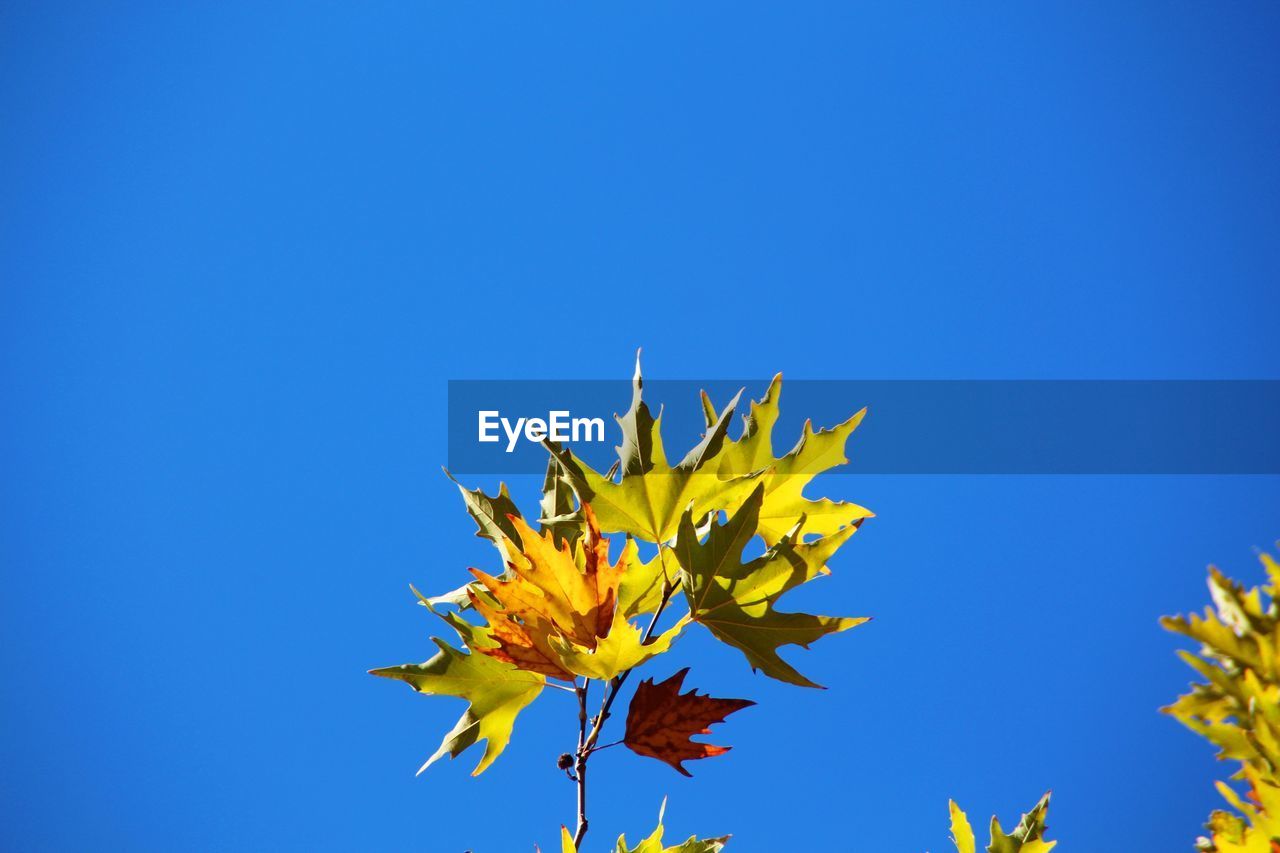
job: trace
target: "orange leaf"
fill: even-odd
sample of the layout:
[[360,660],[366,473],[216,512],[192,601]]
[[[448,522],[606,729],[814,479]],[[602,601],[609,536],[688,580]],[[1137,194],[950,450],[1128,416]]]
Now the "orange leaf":
[[655,685],[651,678],[640,682],[630,704],[626,724],[624,743],[636,753],[664,761],[686,776],[692,775],[682,767],[682,762],[723,754],[731,748],[691,741],[691,735],[708,734],[710,725],[723,721],[730,713],[755,704],[751,700],[733,699],[720,699],[698,694],[695,689],[683,694],[679,692],[689,668],[684,668],[665,681]]
[[476,650],[528,670],[571,682],[574,678],[547,642],[553,634],[592,651],[599,640],[607,637],[613,624],[619,585],[626,568],[625,556],[612,566],[608,560],[609,539],[602,538],[590,507],[583,504],[586,532],[579,545],[563,541],[558,548],[551,531],[541,536],[516,515],[508,516],[523,545],[509,539],[505,541],[511,572],[507,579],[500,579],[474,568],[470,570],[493,599],[471,590],[468,594],[478,613],[487,620],[495,647]]
[[468,595],[475,609],[489,624],[488,637],[497,643],[497,647],[482,647],[474,650],[514,665],[521,669],[549,677],[572,682],[576,677],[564,668],[559,658],[550,648],[547,642],[548,632],[544,626],[536,622],[530,627],[507,616],[473,591],[468,590]]

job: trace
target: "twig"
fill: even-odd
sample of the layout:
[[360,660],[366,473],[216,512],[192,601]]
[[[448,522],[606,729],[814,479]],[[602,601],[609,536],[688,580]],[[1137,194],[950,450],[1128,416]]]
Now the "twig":
[[574,780],[577,786],[577,799],[578,819],[575,835],[575,847],[579,844],[587,832],[588,824],[586,813],[586,766],[589,753],[585,745],[587,730],[587,698],[591,679],[584,679],[583,686],[576,688],[579,707],[579,729],[578,746],[574,769]]
[[[593,752],[622,743],[619,741],[597,747],[599,737],[618,693],[632,670],[628,669],[608,680],[600,710],[593,720],[591,730],[587,731],[586,703],[589,680],[577,691],[579,702],[579,740],[574,767],[578,789],[578,821],[574,839],[575,847],[580,847],[588,828],[586,813],[586,773],[587,761]],[[642,645],[650,642],[660,619],[673,594],[679,586],[679,580],[672,581],[665,571],[665,546],[660,545],[660,559],[663,559],[664,579],[662,597],[642,637]]]
[[607,744],[601,745],[594,747],[591,751],[593,754],[597,752],[601,751],[614,746],[620,745],[625,741],[619,740]]

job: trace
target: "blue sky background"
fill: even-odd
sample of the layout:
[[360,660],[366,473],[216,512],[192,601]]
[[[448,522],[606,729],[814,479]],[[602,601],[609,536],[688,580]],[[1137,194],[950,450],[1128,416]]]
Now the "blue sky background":
[[[0,12],[0,381],[5,413],[0,420],[0,655],[5,687],[0,713],[0,838],[13,850],[531,850],[572,817],[572,789],[551,764],[574,737],[570,697],[547,694],[520,721],[509,752],[476,781],[473,756],[412,776],[463,707],[366,676],[365,668],[428,657],[430,622],[405,585],[441,590],[491,558],[442,473],[447,378],[616,378],[625,380],[639,344],[655,379],[787,375],[799,378],[1277,378],[1280,9],[1264,3],[899,4],[880,12],[837,4],[172,4],[8,4]],[[734,832],[737,853],[806,847],[874,853],[947,849],[946,798],[1012,819],[1051,786],[1053,831],[1073,850],[1186,850],[1216,800],[1212,749],[1155,712],[1190,680],[1157,616],[1203,605],[1205,563],[1256,579],[1252,550],[1280,536],[1278,477],[926,477],[830,477],[824,490],[877,511],[806,602],[876,622],[820,644],[800,661],[829,691],[802,691],[752,676],[737,656],[692,633],[663,670],[692,662],[691,684],[760,701],[719,729],[732,754],[693,766],[693,780],[619,750],[598,756],[591,849],[648,829],[664,794],[673,834]]]

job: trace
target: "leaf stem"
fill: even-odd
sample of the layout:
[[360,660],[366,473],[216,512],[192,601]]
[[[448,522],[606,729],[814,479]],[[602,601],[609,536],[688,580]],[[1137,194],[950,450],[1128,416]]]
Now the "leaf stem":
[[558,684],[548,680],[544,682],[544,686],[561,690],[566,692],[573,693],[577,693],[577,688]]
[[619,741],[614,741],[607,744],[601,745],[595,747],[590,751],[593,753],[601,751],[611,747],[619,745],[623,743],[623,740],[617,740]]
[[[608,680],[600,710],[593,719],[589,733],[587,729],[586,703],[589,681],[576,691],[579,699],[579,739],[574,768],[578,790],[578,821],[574,839],[575,846],[580,847],[588,828],[586,813],[586,772],[588,759],[594,751],[616,745],[621,741],[597,747],[597,743],[604,725],[610,715],[610,711],[619,692],[632,670],[628,669]],[[660,619],[672,596],[679,586],[678,578],[673,581],[666,575],[664,559],[664,579],[662,597],[642,637],[642,645],[650,642]],[[660,556],[665,558],[666,546],[660,545]]]

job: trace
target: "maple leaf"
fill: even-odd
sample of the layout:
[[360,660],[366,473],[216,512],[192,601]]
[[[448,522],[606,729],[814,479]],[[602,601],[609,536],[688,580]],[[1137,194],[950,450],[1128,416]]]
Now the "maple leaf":
[[[557,548],[553,532],[541,534],[534,531],[518,516],[508,516],[522,544],[508,540],[510,578],[502,580],[473,567],[471,572],[500,606],[502,617],[518,619],[528,630],[546,632],[552,629],[579,646],[594,650],[599,638],[607,637],[613,625],[618,587],[626,567],[623,561],[611,565],[608,558],[608,539],[601,537],[590,506],[584,505],[587,527],[583,541],[575,545],[563,540]],[[472,593],[473,604],[480,598]]]
[[[1005,833],[996,817],[992,816],[990,828],[990,843],[985,849],[990,853],[1047,853],[1056,845],[1057,841],[1047,841],[1043,838],[1047,829],[1045,822],[1051,793],[1046,793],[1031,811],[1023,815],[1012,833]],[[953,841],[959,853],[975,853],[976,842],[972,828],[965,814],[952,800],[949,804]]]
[[689,668],[684,668],[663,682],[655,684],[651,678],[640,682],[629,706],[624,737],[624,744],[638,754],[655,758],[668,764],[685,776],[691,775],[681,764],[685,761],[705,758],[726,753],[731,748],[691,741],[691,735],[708,734],[710,725],[723,721],[730,713],[756,704],[750,700],[713,698],[707,695],[699,695],[696,690],[679,693]]
[[706,432],[702,440],[674,468],[668,463],[661,434],[661,414],[655,419],[642,399],[643,380],[637,355],[631,409],[617,420],[623,432],[623,444],[617,448],[621,478],[617,481],[599,473],[550,440],[543,442],[562,467],[564,477],[570,482],[581,501],[592,504],[604,531],[624,532],[655,543],[666,542],[675,536],[681,511],[690,506],[699,515],[736,505],[750,490],[759,473],[748,473],[741,477],[720,477],[715,460],[723,445],[736,397]]
[[774,605],[782,594],[826,572],[825,563],[857,529],[855,524],[811,542],[800,542],[803,519],[760,557],[743,564],[741,554],[758,529],[758,517],[765,487],[761,483],[733,516],[724,525],[713,519],[704,541],[700,541],[692,513],[686,512],[682,519],[675,550],[681,569],[682,584],[693,620],[707,627],[718,639],[742,651],[753,667],[776,679],[802,686],[819,687],[781,659],[777,651],[782,645],[793,644],[807,647],[821,637],[860,625],[868,619],[778,612]]
[[[369,670],[371,675],[406,681],[416,692],[432,695],[449,695],[467,699],[470,704],[457,723],[445,736],[438,749],[419,769],[420,773],[445,754],[455,757],[478,741],[486,741],[485,753],[471,775],[479,775],[502,753],[509,741],[516,717],[542,690],[545,682],[543,675],[523,670],[484,654],[466,654],[437,638],[431,638],[440,651],[426,662]],[[485,642],[479,629],[455,617],[447,620],[459,630],[460,635],[468,644]]]
[[[749,414],[743,416],[743,431],[737,439],[726,439],[722,451],[715,460],[717,473],[723,478],[732,480],[750,472],[761,472],[766,491],[759,516],[759,535],[771,546],[796,525],[802,517],[806,518],[806,534],[827,535],[873,516],[872,512],[854,503],[833,501],[827,498],[811,499],[804,496],[803,490],[818,474],[848,462],[845,452],[846,443],[865,415],[865,408],[834,428],[814,431],[811,421],[806,420],[799,443],[779,459],[773,456],[772,432],[779,415],[782,375],[777,374],[761,400],[751,402]],[[703,410],[708,425],[721,418],[704,391]]]
[[[553,530],[536,533],[519,517],[509,519],[523,546],[507,541],[507,550],[512,556],[507,579],[496,578],[478,570],[472,570],[483,590],[468,590],[470,603],[488,624],[487,640],[474,647],[480,652],[552,678],[571,682],[577,676],[607,680],[666,651],[688,622],[687,617],[647,643],[628,617],[658,603],[651,600],[658,558],[647,564],[639,561],[638,547],[630,541],[616,563],[609,563],[609,540],[601,536],[590,504],[580,506],[586,530],[578,541],[561,539],[557,547]],[[637,583],[622,589],[632,560],[637,561]]]
[[493,642],[471,647],[482,653],[515,665],[522,669],[565,681],[574,681],[575,674],[566,668],[559,655],[551,647],[552,628],[542,619],[533,616],[523,622],[513,619],[505,612],[490,603],[487,597],[473,590],[468,590],[471,603],[477,612],[487,623],[486,636]]
[[513,542],[518,550],[521,544],[521,537],[511,518],[521,516],[520,511],[511,498],[504,483],[500,483],[498,495],[490,497],[480,489],[470,490],[457,481],[446,467],[443,472],[458,488],[467,511],[477,525],[476,536],[487,539],[493,543],[500,553],[504,564],[511,559],[506,543]]

